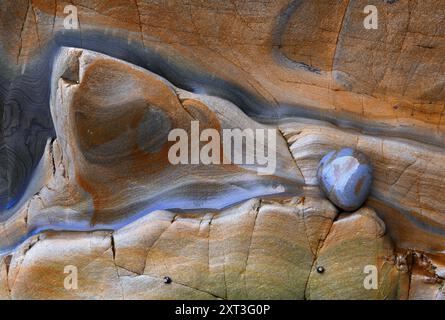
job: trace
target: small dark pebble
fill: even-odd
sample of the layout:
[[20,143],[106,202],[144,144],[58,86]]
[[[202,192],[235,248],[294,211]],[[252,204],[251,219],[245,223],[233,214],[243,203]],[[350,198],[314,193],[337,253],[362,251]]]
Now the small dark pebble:
[[173,281],[172,280],[170,277],[166,276],[164,278],[164,282],[165,284],[169,284]]
[[323,266],[318,266],[316,270],[317,270],[318,273],[324,273],[325,269]]

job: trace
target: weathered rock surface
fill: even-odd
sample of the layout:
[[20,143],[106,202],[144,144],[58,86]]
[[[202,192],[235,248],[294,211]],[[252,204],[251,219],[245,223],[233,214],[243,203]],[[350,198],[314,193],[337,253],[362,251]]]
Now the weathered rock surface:
[[[157,211],[115,232],[96,231],[88,233],[46,232],[27,241],[10,256],[3,258],[1,266],[0,291],[2,298],[23,299],[66,298],[157,299],[234,299],[375,298],[406,298],[408,294],[407,273],[398,270],[395,264],[389,261],[394,251],[383,224],[370,208],[336,219],[337,211],[328,201],[320,198],[289,198],[278,200],[254,199],[221,212],[179,214],[171,211]],[[366,290],[363,286],[364,277],[363,268],[367,264],[374,264],[383,276],[379,278],[379,290]],[[78,289],[66,290],[64,284],[66,266],[76,266],[78,270]],[[322,263],[326,269],[324,274],[315,273],[315,267]],[[171,284],[165,284],[163,279],[166,275],[172,279]]]
[[[197,121],[201,131],[211,128],[219,132],[229,128],[249,129],[253,130],[271,128],[251,120],[234,105],[223,99],[195,94],[178,89],[160,77],[128,63],[86,50],[62,48],[54,62],[51,91],[51,112],[54,123],[57,139],[48,142],[39,170],[41,177],[29,185],[28,189],[36,189],[30,199],[5,213],[7,219],[0,223],[0,251],[8,250],[29,234],[44,230],[86,230],[119,228],[152,211],[162,209],[219,209],[253,197],[290,193],[295,194],[302,193],[303,178],[296,167],[283,136],[278,135],[273,151],[275,156],[273,174],[263,175],[261,170],[267,169],[260,165],[234,163],[235,152],[230,155],[223,150],[222,132],[218,138],[219,164],[190,163],[173,165],[168,155],[173,143],[167,139],[171,129],[182,129],[191,137],[191,121]],[[255,150],[242,148],[243,159]],[[256,147],[265,142],[252,137]],[[74,69],[78,72],[76,76],[70,72]],[[227,158],[232,161],[228,164],[223,161]]]
[[317,185],[316,171],[318,162],[326,153],[334,148],[349,147],[354,148],[369,156],[374,168],[374,180],[368,205],[373,206],[382,217],[395,241],[402,248],[410,248],[422,250],[432,253],[439,253],[444,249],[442,216],[445,211],[445,194],[440,191],[444,186],[444,173],[442,164],[445,160],[445,155],[442,149],[423,144],[410,141],[377,136],[365,135],[353,130],[347,131],[338,129],[333,126],[317,122],[306,122],[302,121],[283,125],[280,128],[289,143],[296,162],[304,176],[306,185]]
[[[48,298],[187,299],[287,298],[294,299],[443,299],[445,224],[445,177],[444,68],[443,63],[445,2],[437,0],[278,1],[154,1],[150,0],[86,1],[6,0],[0,4],[0,102],[3,117],[0,140],[0,299]],[[191,132],[191,120],[199,120],[203,128],[279,128],[276,173],[272,176],[257,175],[257,165],[229,165],[176,167],[166,162],[166,134],[175,126]],[[370,157],[374,170],[374,181],[369,200],[354,213],[338,212],[319,190],[316,176],[317,164],[327,151],[351,146]],[[378,9],[378,29],[365,29],[363,8],[371,3]],[[66,266],[78,268],[79,289],[66,290]],[[67,29],[63,26],[68,4],[77,9],[78,29]],[[365,289],[366,269],[378,271],[378,289]],[[171,284],[164,284],[165,275],[173,279]]]
[[[444,147],[442,52],[444,37],[440,22],[445,4],[437,0],[422,1],[402,0],[392,3],[381,1],[291,1],[285,0],[260,2],[242,1],[219,1],[210,3],[199,1],[144,1],[122,0],[110,3],[95,0],[83,1],[43,1],[19,0],[3,2],[0,11],[2,50],[1,58],[0,99],[4,108],[4,150],[9,176],[0,190],[9,191],[1,197],[3,207],[12,206],[22,194],[44,150],[47,138],[56,136],[49,115],[48,99],[50,68],[48,62],[60,46],[79,47],[96,51],[136,64],[159,74],[180,88],[209,93],[232,101],[250,116],[278,119],[288,115],[323,119],[342,126],[358,128],[371,133],[383,132],[389,135],[419,140]],[[376,31],[363,28],[364,6],[374,4],[379,12],[379,26]],[[64,29],[64,20],[68,14],[63,12],[67,5],[75,5],[78,17],[78,29]]]
[[[385,226],[372,209],[363,208],[352,214],[341,214],[333,224],[330,231],[318,253],[317,258],[314,263],[317,266],[323,266],[325,270],[322,275],[313,269],[308,282],[308,299],[384,299],[407,298],[409,277],[407,273],[400,272],[391,261],[394,251],[389,239],[385,234]],[[373,268],[378,271],[377,284],[374,288],[366,287],[367,279],[364,275],[370,274]]]
[[419,299],[424,298],[441,297],[441,286],[444,273],[444,229],[443,218],[445,198],[441,191],[444,186],[444,173],[442,166],[445,160],[443,149],[406,140],[377,136],[366,135],[353,130],[343,130],[324,123],[299,119],[294,122],[281,125],[280,129],[287,139],[296,162],[305,179],[306,185],[317,186],[317,165],[321,158],[330,150],[345,147],[355,148],[369,156],[374,167],[374,179],[370,197],[365,205],[372,207],[383,220],[400,256],[397,263],[404,265],[403,270],[412,274],[413,284],[409,298]]

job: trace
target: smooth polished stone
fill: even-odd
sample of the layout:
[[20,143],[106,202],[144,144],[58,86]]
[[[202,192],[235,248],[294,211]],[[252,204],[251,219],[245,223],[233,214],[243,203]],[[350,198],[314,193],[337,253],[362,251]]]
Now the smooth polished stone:
[[318,181],[321,188],[330,201],[342,209],[348,211],[353,211],[359,208],[365,201],[370,193],[373,176],[373,171],[372,166],[368,158],[362,153],[351,148],[345,148],[338,151],[332,151],[325,155],[320,162],[318,167],[317,174]]

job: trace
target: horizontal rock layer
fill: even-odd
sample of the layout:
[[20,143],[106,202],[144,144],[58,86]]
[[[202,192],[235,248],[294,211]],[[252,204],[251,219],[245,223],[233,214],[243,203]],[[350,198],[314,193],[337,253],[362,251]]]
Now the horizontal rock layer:
[[[337,216],[337,211],[328,201],[318,198],[291,198],[279,200],[255,199],[221,212],[209,212],[205,214],[179,214],[169,211],[157,211],[115,232],[69,233],[46,232],[27,241],[10,256],[4,257],[1,266],[0,294],[2,298],[22,299],[71,298],[75,299],[98,298],[125,299],[324,299],[347,299],[406,298],[408,294],[408,273],[398,269],[393,259],[395,253],[382,222],[371,209],[366,208],[352,214]],[[377,290],[366,290],[363,284],[365,278],[364,267],[369,264],[377,266],[380,275]],[[78,289],[64,289],[65,266],[75,266],[78,271]],[[317,273],[316,268],[321,265],[325,268],[324,274]],[[172,283],[166,284],[163,279],[168,275]]]

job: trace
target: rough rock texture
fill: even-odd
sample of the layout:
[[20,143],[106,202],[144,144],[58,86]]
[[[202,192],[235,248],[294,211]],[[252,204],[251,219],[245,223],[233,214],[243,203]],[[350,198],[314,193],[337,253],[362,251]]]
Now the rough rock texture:
[[[385,299],[406,298],[409,279],[406,273],[397,270],[390,257],[394,254],[393,248],[388,238],[385,234],[385,226],[372,209],[363,208],[352,214],[341,214],[333,224],[329,233],[318,253],[314,265],[323,266],[326,270],[323,274],[319,274],[313,269],[308,282],[308,298],[313,299]],[[378,284],[375,289],[368,289],[362,284],[366,281],[363,276],[367,266],[372,266],[379,270]]]
[[[5,182],[10,195],[2,195],[3,206],[10,207],[23,191],[41,156],[48,137],[55,135],[49,114],[48,101],[49,60],[59,46],[75,46],[105,53],[154,71],[184,89],[210,93],[230,100],[251,116],[277,119],[287,115],[323,119],[342,126],[350,126],[371,132],[411,138],[440,146],[444,146],[442,52],[444,38],[441,20],[445,6],[440,0],[421,1],[401,0],[391,4],[381,0],[339,1],[199,1],[143,1],[123,0],[106,3],[102,1],[8,1],[3,1],[0,12],[2,47],[0,98],[4,107],[4,138],[8,178]],[[376,31],[363,28],[363,7],[374,3],[379,11],[379,27]],[[67,15],[62,12],[67,5],[76,5],[80,28],[67,31],[62,24]]]
[[[27,241],[2,263],[3,272],[1,297],[17,299],[30,298],[36,299],[53,298],[172,299],[291,299],[316,298],[402,298],[408,295],[407,273],[399,270],[389,259],[394,253],[382,223],[371,209],[363,209],[333,222],[338,212],[328,201],[318,198],[290,198],[286,200],[267,200],[255,199],[218,213],[210,212],[203,214],[179,214],[169,211],[157,211],[115,232],[69,233],[48,232]],[[379,281],[380,290],[367,290],[363,288],[363,266],[375,263],[384,275]],[[67,265],[77,266],[79,271],[78,289],[65,290],[63,269]],[[321,275],[315,273],[315,267],[322,263],[327,270]],[[165,284],[163,279],[167,275],[173,280],[170,284]],[[354,266],[354,270],[349,270],[347,266]],[[347,287],[342,281],[348,281]]]
[[[205,1],[97,0],[50,1],[44,0],[7,0],[0,3],[0,107],[3,115],[0,140],[0,299],[48,298],[181,299],[287,298],[292,299],[442,299],[445,270],[444,248],[445,222],[444,170],[445,156],[444,90],[445,2],[438,0],[415,1],[347,0]],[[257,165],[197,165],[177,168],[166,161],[168,131],[178,127],[191,132],[191,120],[199,120],[203,128],[279,129],[277,152],[277,171],[271,176],[257,175]],[[324,198],[316,183],[317,164],[327,151],[346,147],[355,148],[369,156],[374,168],[374,182],[369,200],[354,213],[339,212]],[[365,29],[363,8],[371,3],[378,9],[378,29]],[[75,266],[78,271],[78,289],[65,289],[66,266]],[[78,10],[78,29],[64,29],[67,4]],[[378,272],[378,289],[365,289],[366,266]],[[170,284],[163,283],[165,275],[173,279]]]
[[317,185],[316,173],[318,161],[327,152],[333,148],[345,146],[355,148],[369,156],[374,168],[374,180],[370,197],[368,204],[373,207],[382,215],[390,233],[399,246],[407,249],[414,248],[433,253],[439,253],[444,249],[444,245],[442,232],[444,227],[442,215],[445,210],[445,195],[441,191],[444,185],[444,178],[443,164],[445,160],[445,155],[441,149],[428,145],[405,140],[366,135],[353,131],[340,130],[330,125],[312,122],[308,123],[301,122],[283,125],[280,129],[287,138],[296,162],[304,177],[306,185]]
[[[168,154],[174,143],[166,139],[171,129],[183,129],[190,135],[192,121],[198,121],[202,130],[212,128],[219,132],[226,128],[253,129],[268,128],[243,115],[236,106],[225,100],[181,91],[158,76],[127,63],[85,50],[62,48],[54,62],[51,91],[51,112],[57,137],[54,141],[48,141],[38,172],[41,177],[29,184],[29,188],[37,190],[17,211],[5,212],[7,219],[0,223],[0,250],[6,250],[14,247],[25,237],[35,232],[49,229],[74,230],[88,230],[118,228],[152,211],[159,209],[219,209],[253,197],[287,193],[302,193],[303,176],[296,170],[294,162],[283,137],[279,135],[274,151],[277,155],[274,175],[261,175],[261,165],[225,164],[171,164]],[[74,63],[77,67],[78,73],[77,81],[72,81],[72,74],[66,73]],[[219,158],[235,158],[235,152],[230,156],[222,150]],[[244,159],[252,150],[243,147]],[[255,144],[264,142],[253,139]]]
[[441,297],[441,286],[444,273],[443,239],[444,225],[441,217],[445,210],[443,206],[445,199],[441,191],[444,187],[443,164],[445,160],[442,149],[428,145],[405,140],[376,136],[365,135],[352,130],[346,131],[318,122],[301,120],[301,122],[281,125],[280,129],[287,139],[296,162],[305,179],[306,185],[317,186],[316,167],[321,157],[333,148],[352,147],[370,156],[374,169],[374,179],[370,197],[365,205],[374,208],[383,220],[389,233],[400,253],[400,257],[396,259],[415,280],[409,296],[417,299],[424,298]]

